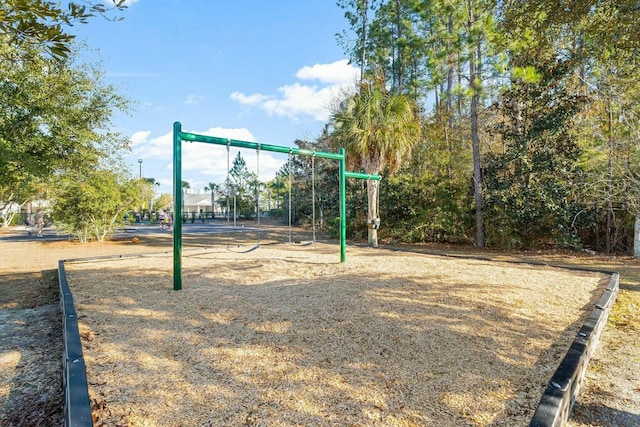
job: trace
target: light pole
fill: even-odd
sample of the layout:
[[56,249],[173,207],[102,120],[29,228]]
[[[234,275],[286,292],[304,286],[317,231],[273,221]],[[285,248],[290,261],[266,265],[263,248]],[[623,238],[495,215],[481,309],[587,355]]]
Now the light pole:
[[[140,211],[139,212],[136,216],[136,220],[137,224],[142,222],[142,218],[143,202],[141,201]],[[142,167],[143,159],[138,159],[139,167],[139,184],[141,187],[142,175]]]
[[152,185],[152,192],[151,197],[149,201],[149,215],[151,215],[151,213],[153,210],[153,198],[155,195],[155,186],[160,186],[160,183],[158,182],[154,182]]

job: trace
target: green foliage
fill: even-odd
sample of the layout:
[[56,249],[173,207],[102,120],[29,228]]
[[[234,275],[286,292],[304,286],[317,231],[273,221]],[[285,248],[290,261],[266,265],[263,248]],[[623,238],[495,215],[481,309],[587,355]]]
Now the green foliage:
[[70,233],[78,237],[81,242],[86,242],[93,239],[103,241],[121,221],[127,211],[135,207],[141,196],[141,188],[139,179],[123,180],[121,172],[110,170],[100,169],[80,175],[69,176],[59,181],[54,201],[53,215],[58,225]]
[[[429,121],[423,130],[424,139],[419,146],[414,149],[410,162],[394,176],[383,179],[384,186],[381,191],[381,208],[384,213],[384,223],[389,225],[381,230],[381,237],[387,240],[417,242],[471,242],[473,233],[473,200],[469,190],[469,181],[470,153],[461,135],[454,129],[448,129],[447,121],[436,117]],[[449,131],[443,133],[443,127]]]
[[[283,185],[282,217],[285,223],[289,223],[289,211],[291,211],[291,224],[312,228],[312,221],[315,216],[317,230],[327,230],[329,218],[339,215],[338,161],[304,156],[293,156],[278,173],[275,180]],[[300,148],[309,150],[329,152],[333,151],[330,139],[326,132],[316,141],[295,140],[295,144]],[[314,192],[315,194],[315,215],[314,213]],[[291,196],[291,206],[289,206],[289,196]],[[311,181],[315,178],[315,182]]]
[[[257,211],[256,205],[257,201],[257,193],[262,187],[256,174],[249,171],[245,161],[240,152],[238,152],[232,163],[232,166],[229,171],[229,178],[225,184],[227,194],[229,198],[228,202],[231,213],[235,212],[238,217],[248,219],[253,218]],[[227,203],[225,195],[225,205]]]
[[122,151],[128,149],[128,141],[119,135],[99,130],[108,128],[111,115],[114,109],[126,111],[128,107],[127,101],[115,93],[113,87],[102,84],[100,71],[88,65],[76,66],[71,58],[57,62],[47,58],[37,49],[19,51],[22,60],[18,63],[0,60],[0,168],[0,200],[7,201],[16,200],[22,202],[35,195],[39,185],[50,181],[51,176],[67,172],[96,168],[104,158],[116,163]]
[[466,185],[454,186],[444,178],[430,175],[426,173],[422,176],[416,176],[407,171],[385,181],[386,185],[381,193],[381,205],[385,213],[384,220],[390,226],[381,230],[381,238],[392,241],[415,242],[444,242],[467,243],[473,240],[468,237],[472,234],[472,219],[469,207],[472,202]]
[[390,93],[385,88],[384,80],[380,79],[371,84],[363,83],[358,94],[353,95],[343,102],[339,110],[333,114],[332,119],[334,130],[333,137],[341,147],[345,148],[351,166],[360,169],[369,174],[376,174],[387,168],[392,171],[396,171],[419,138],[420,130],[420,124],[416,106],[409,97]]
[[501,96],[499,106],[503,113],[496,129],[504,144],[504,152],[487,156],[485,171],[487,232],[491,242],[502,247],[534,247],[556,242],[563,245],[576,246],[578,241],[574,217],[585,205],[575,198],[571,188],[573,182],[579,181],[580,173],[577,162],[581,152],[571,132],[574,117],[581,109],[586,99],[571,92],[571,82],[566,78],[571,71],[571,63],[549,55],[541,55],[536,61],[538,78],[536,82],[515,79]]
[[[21,204],[35,197],[48,198],[47,188],[55,178],[65,175],[69,171],[77,172],[95,169],[103,162],[117,165],[122,149],[128,149],[128,141],[118,135],[100,129],[108,129],[110,117],[114,109],[127,110],[127,100],[115,94],[113,88],[102,83],[99,69],[89,64],[79,65],[72,45],[73,35],[66,33],[64,27],[86,22],[95,15],[106,15],[112,8],[107,8],[103,2],[68,2],[64,10],[58,2],[39,0],[7,0],[0,3],[0,96],[0,200],[3,204],[15,201]],[[123,0],[114,0],[113,8],[122,10],[125,6]]]
[[333,239],[338,239],[340,235],[340,220],[339,216],[334,218],[330,218],[327,220],[327,224],[329,236]]
[[273,208],[269,210],[268,214],[270,218],[278,219],[282,219],[283,217],[283,210],[278,208],[274,209]]
[[532,66],[526,66],[524,67],[514,67],[511,74],[513,79],[519,79],[527,83],[539,83],[542,77],[536,68]]
[[87,23],[89,19],[97,15],[105,16],[110,10],[115,9],[121,11],[126,8],[125,0],[112,0],[112,6],[108,9],[103,2],[69,1],[65,11],[60,2],[41,0],[3,0],[0,4],[0,38],[8,44],[27,48],[37,46],[43,49],[52,57],[63,60],[71,53],[70,48],[74,36],[65,31],[64,26],[71,26],[76,23]]
[[154,205],[157,210],[161,210],[170,211],[172,210],[172,196],[167,193],[163,193],[154,201]]
[[[408,241],[468,241],[475,227],[477,243],[484,237],[476,232],[486,224],[488,243],[505,248],[556,245],[578,248],[585,244],[597,249],[604,247],[628,251],[634,216],[640,209],[640,101],[639,33],[636,29],[640,11],[635,1],[571,1],[501,2],[490,0],[436,0],[427,2],[411,0],[340,0],[354,37],[344,35],[341,39],[353,63],[365,65],[366,77],[383,75],[391,92],[406,93],[422,104],[423,138],[414,149],[411,161],[394,176],[385,177],[379,203],[385,215],[381,237]],[[350,221],[357,226],[364,221],[356,213],[362,204],[361,191],[354,185],[349,202]],[[379,119],[362,125],[362,135],[376,132]],[[350,155],[357,168],[363,166],[357,156]]]

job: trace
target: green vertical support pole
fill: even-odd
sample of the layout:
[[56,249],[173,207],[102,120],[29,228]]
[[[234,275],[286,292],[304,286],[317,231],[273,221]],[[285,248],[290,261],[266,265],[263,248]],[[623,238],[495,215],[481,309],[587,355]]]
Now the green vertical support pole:
[[181,135],[182,131],[180,122],[174,122],[173,129],[173,196],[174,200],[173,219],[173,257],[174,267],[173,271],[174,281],[174,290],[182,290],[181,266],[182,238],[182,180],[182,166],[181,151],[182,139]]
[[346,168],[345,149],[341,147],[340,152],[342,158],[340,159],[339,176],[340,209],[340,262],[342,263],[346,262],[346,186],[346,178],[345,174]]

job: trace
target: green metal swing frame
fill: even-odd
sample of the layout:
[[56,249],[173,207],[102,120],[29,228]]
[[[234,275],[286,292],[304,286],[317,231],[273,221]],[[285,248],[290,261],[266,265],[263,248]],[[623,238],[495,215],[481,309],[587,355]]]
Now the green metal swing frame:
[[339,189],[340,211],[340,263],[346,262],[346,178],[351,178],[371,180],[381,180],[381,176],[346,171],[346,163],[345,152],[342,147],[339,153],[332,153],[302,149],[231,139],[196,134],[182,131],[182,126],[180,122],[174,122],[173,127],[173,188],[174,210],[173,239],[173,268],[174,290],[182,290],[182,203],[182,141],[196,142],[250,149],[305,156],[314,156],[339,161]]

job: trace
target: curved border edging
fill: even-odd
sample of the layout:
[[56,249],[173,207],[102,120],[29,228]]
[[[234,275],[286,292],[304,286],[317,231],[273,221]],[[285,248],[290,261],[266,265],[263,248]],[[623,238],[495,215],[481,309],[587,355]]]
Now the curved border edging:
[[69,287],[63,259],[58,264],[58,274],[63,327],[63,345],[62,366],[64,401],[64,427],[93,427],[92,415],[88,391],[88,383],[86,375],[86,368],[83,356],[77,316],[72,295]]
[[619,273],[612,273],[608,285],[592,311],[589,317],[581,328],[560,364],[548,383],[546,388],[530,423],[530,427],[560,427],[567,421],[575,403],[580,388],[583,382],[589,361],[598,344],[600,336],[606,324],[611,309],[619,290]]

